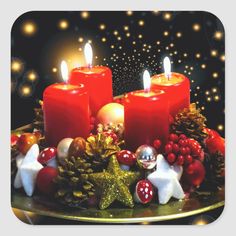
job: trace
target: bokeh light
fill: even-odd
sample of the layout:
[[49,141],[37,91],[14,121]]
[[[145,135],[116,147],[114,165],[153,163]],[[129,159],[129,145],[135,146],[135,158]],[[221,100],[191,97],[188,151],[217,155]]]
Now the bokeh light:
[[38,74],[33,70],[26,72],[25,78],[30,82],[36,82],[38,78]]
[[58,27],[62,30],[64,30],[68,28],[69,26],[69,22],[67,20],[63,19],[64,20],[60,20],[58,24]]
[[23,34],[26,36],[32,36],[36,33],[37,29],[37,26],[35,22],[33,21],[26,21],[24,22],[23,23],[21,29]]
[[84,19],[88,19],[90,17],[90,13],[88,11],[85,11],[81,12],[81,17]]
[[200,31],[201,28],[200,24],[196,23],[195,24],[194,23],[192,27],[194,31]]
[[11,63],[11,72],[14,74],[20,74],[24,69],[24,65],[22,61],[20,59],[16,58],[12,58]]

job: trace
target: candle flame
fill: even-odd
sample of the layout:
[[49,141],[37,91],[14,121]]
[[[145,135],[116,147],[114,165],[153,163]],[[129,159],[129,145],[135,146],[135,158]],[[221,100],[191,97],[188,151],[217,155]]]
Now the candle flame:
[[89,66],[93,65],[92,64],[93,53],[91,45],[88,43],[86,43],[84,49],[84,53],[87,65]]
[[143,74],[143,83],[145,92],[149,92],[150,91],[151,83],[151,78],[149,73],[146,69]]
[[61,64],[61,74],[62,78],[64,81],[65,82],[69,81],[68,80],[68,73],[69,75],[67,63],[64,61],[62,61]]
[[165,57],[163,62],[164,66],[164,72],[166,78],[167,76],[168,80],[171,75],[171,63],[169,58],[167,57]]

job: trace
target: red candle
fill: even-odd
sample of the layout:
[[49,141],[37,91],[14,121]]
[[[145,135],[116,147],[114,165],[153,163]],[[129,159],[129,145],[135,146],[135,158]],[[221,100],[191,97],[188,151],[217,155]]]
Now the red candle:
[[[74,138],[79,136],[84,138],[88,137],[89,133],[89,98],[88,93],[83,84],[72,85],[65,83],[57,83],[59,84],[54,84],[46,88],[43,95],[44,123],[45,121],[45,137],[48,145],[56,147],[60,140],[67,137]],[[65,64],[62,63],[62,72],[63,70],[63,64],[64,66],[64,73],[66,73]],[[66,75],[63,76],[66,77]]]
[[152,76],[151,89],[157,89],[164,90],[168,96],[170,113],[173,117],[174,116],[182,109],[189,107],[190,103],[190,82],[188,78],[181,74],[177,73],[171,73],[170,70],[170,62],[168,57],[167,56],[164,60],[164,65],[165,73],[157,75]]
[[106,104],[112,102],[112,74],[111,70],[107,67],[103,66],[91,66],[92,58],[92,49],[90,45],[91,44],[86,44],[85,47],[85,55],[88,66],[86,67],[82,67],[73,69],[70,75],[69,82],[71,84],[80,84],[80,83],[84,84],[89,93],[90,105],[91,113],[94,117],[95,116],[100,108]]
[[[152,144],[155,139],[160,139],[163,145],[167,142],[169,131],[169,113],[168,100],[164,91],[162,90],[153,90],[149,91],[146,89],[128,93],[125,97],[124,104],[124,115],[125,137],[125,142],[128,149],[134,151],[141,145],[146,144]],[[149,74],[146,73],[147,77],[144,76],[144,83],[147,82]],[[143,87],[147,88],[146,85]]]

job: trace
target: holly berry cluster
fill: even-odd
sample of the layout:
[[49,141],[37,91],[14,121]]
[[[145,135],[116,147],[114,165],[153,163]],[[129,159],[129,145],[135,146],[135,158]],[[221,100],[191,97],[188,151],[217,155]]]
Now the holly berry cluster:
[[198,159],[202,162],[204,158],[204,152],[199,142],[191,138],[187,138],[184,134],[178,135],[173,133],[169,135],[169,139],[167,144],[165,145],[164,150],[164,155],[169,163],[170,165],[175,164],[183,166],[184,165],[188,165],[192,163],[194,159]]

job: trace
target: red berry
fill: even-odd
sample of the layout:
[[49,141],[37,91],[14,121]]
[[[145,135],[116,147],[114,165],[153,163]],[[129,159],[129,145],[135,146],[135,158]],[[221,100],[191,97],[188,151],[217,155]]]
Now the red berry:
[[179,139],[183,139],[183,140],[187,139],[186,135],[182,134],[179,136]]
[[177,154],[179,151],[179,145],[177,144],[173,144],[172,149],[175,154]]
[[47,166],[47,167],[42,168],[38,173],[36,181],[36,185],[39,191],[44,194],[47,195],[53,195],[55,191],[54,179],[58,174],[58,172],[56,168],[51,167]]
[[167,157],[167,159],[170,164],[174,163],[176,159],[176,155],[173,153],[169,153]]
[[171,146],[175,143],[173,141],[169,141],[168,144],[170,144]]
[[159,149],[161,146],[161,141],[159,139],[155,139],[153,143],[153,147],[154,146],[156,150],[160,150]]
[[186,155],[187,153],[186,148],[184,147],[180,147],[180,152],[182,155]]
[[169,135],[169,140],[175,142],[179,141],[178,140],[178,135],[172,133],[172,134]]
[[186,155],[184,158],[184,159],[187,164],[191,164],[193,160],[192,156],[190,155]]
[[179,165],[183,165],[185,160],[184,161],[184,156],[183,155],[179,155],[177,158],[176,164]]
[[191,150],[188,146],[184,148],[186,149],[186,154],[191,154]]
[[172,145],[170,144],[166,144],[165,147],[165,153],[168,154],[172,152]]
[[194,146],[191,147],[191,153],[195,156],[197,156],[199,153],[199,149],[200,151],[199,147],[194,145]]
[[180,139],[178,143],[179,143],[179,145],[184,147],[188,145],[188,141],[184,139]]
[[135,164],[136,162],[136,158],[135,154],[128,150],[122,150],[116,153],[116,154],[118,162],[125,165],[131,166]]

